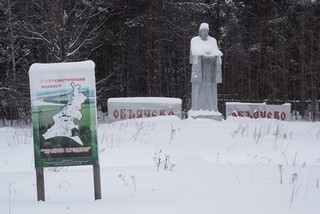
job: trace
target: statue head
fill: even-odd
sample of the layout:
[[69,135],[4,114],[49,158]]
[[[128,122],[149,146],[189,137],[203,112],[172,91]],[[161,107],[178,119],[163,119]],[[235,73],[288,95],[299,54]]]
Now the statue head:
[[199,28],[199,37],[203,40],[207,40],[209,31],[209,25],[206,23],[202,23]]

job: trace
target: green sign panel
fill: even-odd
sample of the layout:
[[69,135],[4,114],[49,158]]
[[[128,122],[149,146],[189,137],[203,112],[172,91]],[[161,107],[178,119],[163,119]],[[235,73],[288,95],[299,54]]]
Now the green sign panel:
[[95,65],[92,61],[84,61],[82,62],[61,63],[47,64],[33,64],[30,68],[29,72],[33,130],[35,161],[35,167],[51,167],[64,166],[87,165],[98,165],[97,132],[96,99],[96,95],[94,69]]

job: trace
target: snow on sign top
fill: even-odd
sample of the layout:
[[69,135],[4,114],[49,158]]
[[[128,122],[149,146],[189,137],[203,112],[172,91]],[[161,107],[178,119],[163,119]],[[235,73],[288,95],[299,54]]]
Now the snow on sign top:
[[93,61],[89,60],[86,61],[76,62],[54,63],[35,63],[31,65],[29,72],[40,72],[47,71],[62,70],[66,71],[73,70],[79,70],[94,69],[95,65]]
[[[53,63],[36,63],[32,64],[29,70],[30,80],[30,87],[32,92],[36,92],[45,90],[45,91],[52,90],[60,93],[58,90],[66,88],[70,89],[70,82],[73,82],[77,84],[81,82],[81,88],[83,89],[87,87],[92,88],[95,83],[94,74],[95,66],[94,61],[88,60],[86,61],[75,62]],[[32,98],[34,98],[34,94],[31,94]],[[36,101],[41,103],[41,100]]]

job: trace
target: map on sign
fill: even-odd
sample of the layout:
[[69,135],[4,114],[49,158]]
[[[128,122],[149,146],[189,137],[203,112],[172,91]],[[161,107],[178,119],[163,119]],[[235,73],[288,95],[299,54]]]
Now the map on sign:
[[72,87],[72,92],[68,94],[67,95],[68,102],[67,103],[58,113],[53,116],[54,123],[52,127],[47,130],[42,136],[43,136],[45,140],[55,137],[66,137],[70,138],[76,142],[81,145],[83,145],[83,143],[79,137],[77,136],[72,136],[72,129],[78,129],[80,125],[76,125],[74,122],[74,118],[75,119],[81,120],[82,116],[81,109],[81,105],[85,102],[86,98],[84,94],[80,92],[81,85],[79,84],[76,85],[74,82],[69,83]]

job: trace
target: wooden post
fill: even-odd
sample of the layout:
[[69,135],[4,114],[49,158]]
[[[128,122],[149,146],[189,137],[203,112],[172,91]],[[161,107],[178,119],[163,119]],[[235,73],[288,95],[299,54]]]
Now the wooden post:
[[94,188],[95,200],[101,199],[101,190],[100,173],[100,169],[99,165],[93,165],[93,170],[94,184]]
[[42,200],[40,201],[45,201],[45,194],[44,181],[44,177],[43,168],[36,168],[36,174],[37,190],[37,199],[38,201]]

